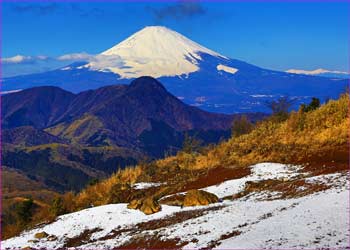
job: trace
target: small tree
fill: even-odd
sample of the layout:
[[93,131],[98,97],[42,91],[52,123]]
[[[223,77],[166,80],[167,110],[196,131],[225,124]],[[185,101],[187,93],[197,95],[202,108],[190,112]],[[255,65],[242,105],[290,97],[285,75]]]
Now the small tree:
[[194,137],[189,136],[187,133],[185,133],[184,138],[184,139],[182,147],[182,151],[186,153],[191,154],[197,152],[199,152],[200,149],[202,144],[202,141]]
[[147,176],[148,175],[150,177],[152,177],[157,174],[158,167],[155,162],[150,162],[152,163],[147,164],[145,168],[145,172]]
[[57,216],[61,215],[65,213],[64,203],[62,197],[58,196],[54,198],[50,208],[51,213],[55,216]]
[[292,99],[287,96],[282,96],[276,100],[268,101],[267,100],[266,105],[272,112],[273,118],[280,122],[286,120],[288,117],[288,111],[295,101],[295,99]]
[[99,179],[97,178],[93,178],[89,180],[87,186],[93,186],[97,184],[98,182],[99,184]]
[[33,200],[30,198],[31,199],[27,199],[18,204],[15,208],[15,213],[18,220],[20,224],[24,225],[28,223],[31,220],[33,212],[34,204]]
[[232,137],[237,137],[241,135],[249,133],[253,128],[253,124],[249,121],[246,115],[243,115],[238,118],[235,118],[233,122],[232,129]]
[[315,110],[319,108],[320,106],[320,100],[317,98],[313,97],[311,101],[308,105],[302,104],[300,107],[300,108],[303,112],[307,112]]

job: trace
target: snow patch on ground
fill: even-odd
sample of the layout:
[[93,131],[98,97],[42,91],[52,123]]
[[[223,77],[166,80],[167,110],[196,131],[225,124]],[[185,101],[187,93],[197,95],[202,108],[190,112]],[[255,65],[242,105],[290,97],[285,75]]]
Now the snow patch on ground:
[[275,96],[273,95],[268,95],[260,94],[257,94],[253,95],[249,95],[252,97],[257,98],[261,98],[270,97],[268,98],[273,97]]
[[66,67],[61,68],[62,71],[69,70],[71,70],[73,68],[68,66]]
[[22,91],[22,89],[20,89],[16,90],[4,91],[0,92],[1,95],[11,94],[12,93],[16,93]]
[[231,74],[235,74],[238,70],[238,69],[231,67],[220,64],[218,65],[217,66],[217,70],[222,71],[224,71]]
[[270,179],[290,179],[297,176],[302,175],[297,171],[301,169],[301,166],[288,165],[276,163],[261,163],[251,166],[251,175],[238,179],[229,180],[217,185],[210,186],[203,189],[202,190],[212,193],[216,194],[220,199],[226,196],[235,194],[243,191],[245,186],[248,181],[258,181]]
[[[305,178],[306,183],[323,184],[329,186],[335,186],[340,187],[348,185],[346,184],[347,180],[343,173],[334,173],[333,174],[329,174],[316,176]],[[349,180],[350,175],[348,174],[347,176]]]
[[133,186],[134,189],[146,189],[152,187],[157,187],[163,184],[161,183],[157,183],[145,182],[141,182],[139,183],[135,183]]
[[[65,239],[76,237],[86,230],[92,230],[98,228],[102,230],[93,234],[93,238],[98,238],[106,235],[118,226],[123,227],[130,226],[138,223],[165,217],[181,210],[181,208],[172,206],[162,206],[162,211],[148,216],[138,210],[127,209],[127,204],[110,204],[108,205],[100,206],[61,216],[53,223],[22,233],[19,237],[15,237],[7,240],[2,243],[4,248],[20,248],[26,246],[41,248],[43,247],[51,249],[55,249],[63,246]],[[37,243],[28,242],[28,240],[34,240],[35,233],[45,231],[46,233],[65,237],[61,237],[56,241],[49,242],[51,241],[42,240]]]
[[[262,212],[266,214],[271,213],[272,216],[257,223],[246,227],[240,235],[222,241],[218,248],[224,249],[239,245],[239,248],[278,248],[280,247],[292,249],[309,248],[324,248],[347,247],[350,245],[349,238],[349,190],[330,190],[328,191],[297,199],[273,201],[256,204],[255,207],[247,207],[245,213],[253,212],[250,216],[258,215]],[[237,213],[234,216],[238,221],[241,216]],[[240,206],[241,210],[244,207]]]
[[[209,213],[208,214],[167,228],[161,232],[169,238],[179,238],[190,243],[184,247],[189,249],[200,248],[209,246],[214,242],[218,249],[233,249],[237,248],[241,249],[248,248],[253,249],[276,248],[302,249],[300,248],[346,247],[350,245],[349,220],[349,189],[345,186],[336,186],[331,189],[300,198],[280,200],[265,201],[257,200],[255,196],[250,196],[248,200],[244,198],[233,201],[224,201],[226,207],[220,210]],[[223,235],[228,235],[235,231],[239,232],[239,235],[220,240]],[[348,181],[345,175],[337,175],[339,184]],[[323,176],[319,176],[319,179],[327,178],[327,175]]]

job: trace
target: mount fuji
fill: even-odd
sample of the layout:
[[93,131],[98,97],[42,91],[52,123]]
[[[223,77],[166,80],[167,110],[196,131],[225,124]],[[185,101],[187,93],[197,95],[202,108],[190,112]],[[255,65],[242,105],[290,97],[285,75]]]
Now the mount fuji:
[[76,62],[65,67],[43,73],[17,76],[3,79],[2,91],[9,92],[44,85],[57,86],[76,93],[82,91],[112,84],[128,84],[134,79],[141,76],[153,76],[163,83],[167,90],[188,104],[210,111],[228,113],[266,111],[265,104],[267,100],[284,95],[288,95],[297,99],[295,105],[308,101],[312,97],[317,97],[322,100],[338,97],[346,88],[348,80],[337,78],[330,78],[276,71],[258,67],[239,60],[229,58],[204,47],[176,32],[165,27],[157,26],[149,26],[139,31],[120,43],[97,55],[89,56],[83,61]]

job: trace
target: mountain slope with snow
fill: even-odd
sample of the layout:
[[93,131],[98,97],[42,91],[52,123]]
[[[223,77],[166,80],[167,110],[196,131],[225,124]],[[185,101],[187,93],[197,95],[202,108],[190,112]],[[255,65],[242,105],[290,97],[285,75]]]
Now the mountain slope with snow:
[[[338,78],[328,78],[310,75],[274,71],[258,67],[239,60],[228,58],[202,46],[178,33],[167,28],[158,26],[149,26],[137,32],[125,40],[97,55],[88,57],[86,61],[78,62],[63,68],[43,73],[19,76],[3,79],[2,91],[9,91],[44,85],[51,85],[60,87],[73,92],[78,92],[113,84],[124,84],[137,77],[146,75],[154,77],[161,81],[172,94],[179,97],[188,104],[200,107],[209,111],[230,113],[237,112],[246,112],[267,111],[265,105],[266,100],[288,94],[296,98],[295,107],[302,103],[307,102],[314,96],[324,100],[331,98],[337,98],[344,90],[349,82]],[[257,98],[253,96],[266,96],[263,98]]]

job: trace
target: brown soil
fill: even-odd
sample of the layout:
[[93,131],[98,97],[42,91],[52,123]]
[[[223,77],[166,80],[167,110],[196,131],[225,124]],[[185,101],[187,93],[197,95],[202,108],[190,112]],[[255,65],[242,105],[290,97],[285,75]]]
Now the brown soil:
[[154,235],[142,235],[138,237],[119,247],[113,249],[158,249],[156,250],[165,249],[179,249],[187,244],[189,242],[181,242],[181,239],[177,238],[173,239],[165,239],[167,240],[160,239],[160,236]]
[[183,186],[182,190],[178,191],[179,192],[187,191],[187,190],[204,188],[205,187],[214,185],[219,184],[227,180],[236,179],[238,179],[246,176],[251,174],[250,168],[246,167],[234,167],[230,168],[222,167],[216,167],[218,168],[214,168],[210,169],[204,173],[201,174],[195,181],[187,183]]
[[81,233],[80,235],[72,238],[68,238],[65,243],[63,247],[63,248],[76,247],[81,246],[79,245],[85,244],[90,242],[90,238],[92,234],[96,232],[101,231],[101,229],[97,228],[90,230],[86,230]]
[[103,241],[115,238],[116,237],[123,233],[128,232],[130,232],[134,230],[129,228],[123,228],[122,230],[121,226],[117,226],[119,227],[113,230],[108,234],[98,239],[99,241]]
[[234,237],[239,235],[242,233],[239,231],[235,231],[228,233],[220,236],[220,238],[218,240],[212,241],[208,244],[208,248],[205,249],[211,249],[216,247],[220,245],[220,241]]
[[305,166],[304,171],[310,172],[314,175],[329,174],[343,171],[350,170],[350,157],[349,144],[344,145],[331,147],[331,146],[324,147],[321,149],[308,156],[305,156],[301,159],[294,163],[301,164]]
[[167,179],[168,185],[166,186],[156,187],[155,189],[149,190],[150,189],[143,190],[145,197],[149,196],[153,196],[157,199],[161,198],[168,195],[176,194],[176,196],[171,196],[167,198],[161,200],[160,203],[165,204],[182,206],[181,205],[184,199],[181,195],[177,195],[177,193],[184,192],[193,189],[200,189],[208,186],[215,185],[219,184],[227,180],[236,179],[244,177],[252,173],[248,167],[215,167],[217,168],[207,169],[193,170],[192,174],[189,173],[192,171],[186,170],[179,170],[175,176],[180,179],[172,178],[174,177],[174,173],[169,174],[166,179],[163,175],[163,182]]

